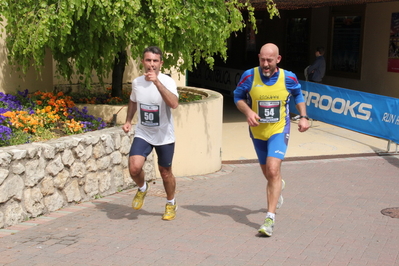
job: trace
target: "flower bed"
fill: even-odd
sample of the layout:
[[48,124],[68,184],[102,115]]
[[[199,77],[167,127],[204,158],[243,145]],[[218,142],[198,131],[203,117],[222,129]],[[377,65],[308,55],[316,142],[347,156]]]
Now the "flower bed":
[[[131,88],[129,85],[125,85],[122,89],[122,97],[112,97],[111,92],[112,88],[108,87],[104,90],[99,89],[93,90],[83,90],[83,92],[77,92],[71,93],[72,100],[77,104],[94,104],[99,105],[103,104],[108,105],[127,105],[130,98]],[[179,95],[179,103],[191,102],[203,99],[207,95],[197,90],[183,88],[179,87],[178,89]]]
[[88,114],[87,109],[80,109],[76,107],[70,96],[66,96],[62,91],[56,94],[41,92],[39,91],[33,94],[29,94],[27,90],[22,92],[20,91],[15,95],[0,93],[0,146],[7,146],[46,140],[66,135],[76,134],[101,129],[105,127],[106,123],[101,119]]
[[[33,94],[29,94],[27,90],[22,92],[18,91],[16,95],[0,93],[0,147],[42,141],[60,137],[66,135],[76,134],[101,129],[106,127],[107,123],[112,126],[118,123],[123,123],[126,116],[120,115],[118,121],[116,121],[116,116],[120,110],[126,107],[129,100],[130,92],[130,87],[126,86],[123,88],[122,98],[115,97],[111,97],[111,87],[101,91],[82,90],[84,92],[72,92],[68,95],[61,91],[57,93],[47,93],[38,91]],[[179,103],[185,103],[200,100],[207,95],[197,90],[183,88],[179,88]],[[107,114],[112,114],[106,119],[90,115],[94,112],[100,112],[92,109],[90,110],[84,105],[96,105],[95,109],[104,109],[108,110],[112,107],[106,107],[106,105],[113,106],[119,110]]]

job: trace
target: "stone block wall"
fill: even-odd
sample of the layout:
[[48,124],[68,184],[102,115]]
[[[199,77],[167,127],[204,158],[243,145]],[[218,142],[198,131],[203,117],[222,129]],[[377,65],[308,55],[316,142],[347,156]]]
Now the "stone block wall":
[[[4,228],[35,217],[57,210],[66,206],[104,196],[132,187],[134,183],[129,174],[128,167],[128,155],[133,138],[134,132],[127,134],[119,127],[114,127],[83,134],[68,136],[48,141],[0,148],[0,228]],[[146,174],[146,179],[156,179],[152,153],[143,167]]]

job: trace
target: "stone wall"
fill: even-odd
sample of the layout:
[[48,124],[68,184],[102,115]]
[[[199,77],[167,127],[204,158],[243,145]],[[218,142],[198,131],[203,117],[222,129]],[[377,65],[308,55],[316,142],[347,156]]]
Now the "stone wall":
[[[118,191],[134,186],[134,183],[130,177],[127,166],[128,162],[128,155],[134,134],[133,131],[126,135],[120,127],[114,127],[78,135],[74,135],[48,141],[0,148],[0,228],[11,226],[25,220],[45,214],[73,204],[112,194]],[[147,179],[155,179],[155,172],[152,153],[145,163],[144,169]]]

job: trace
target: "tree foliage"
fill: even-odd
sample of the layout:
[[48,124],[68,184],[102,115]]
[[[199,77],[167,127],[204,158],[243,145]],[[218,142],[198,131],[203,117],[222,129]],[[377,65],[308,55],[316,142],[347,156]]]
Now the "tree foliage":
[[[145,46],[156,45],[165,51],[164,68],[175,67],[180,71],[189,70],[203,59],[212,66],[213,56],[218,55],[226,59],[226,42],[232,33],[242,30],[246,23],[242,13],[243,9],[248,12],[248,20],[255,26],[254,10],[249,0],[82,0],[0,0],[1,13],[6,19],[6,39],[10,63],[20,65],[25,72],[32,66],[39,70],[43,64],[46,51],[50,50],[55,61],[57,71],[67,80],[77,74],[86,84],[90,84],[93,69],[101,80],[109,75],[118,59],[118,55],[124,54],[126,50],[130,51],[129,55],[134,59],[140,57]],[[265,0],[271,17],[279,14],[272,0]]]

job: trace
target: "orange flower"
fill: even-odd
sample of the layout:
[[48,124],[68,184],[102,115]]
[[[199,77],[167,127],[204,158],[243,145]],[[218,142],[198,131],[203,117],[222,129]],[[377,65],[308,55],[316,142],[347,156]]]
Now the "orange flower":
[[53,99],[50,99],[48,102],[49,105],[55,106],[55,103]]
[[16,113],[9,111],[6,112],[2,114],[4,117],[9,117],[10,118],[16,115],[14,114]]

